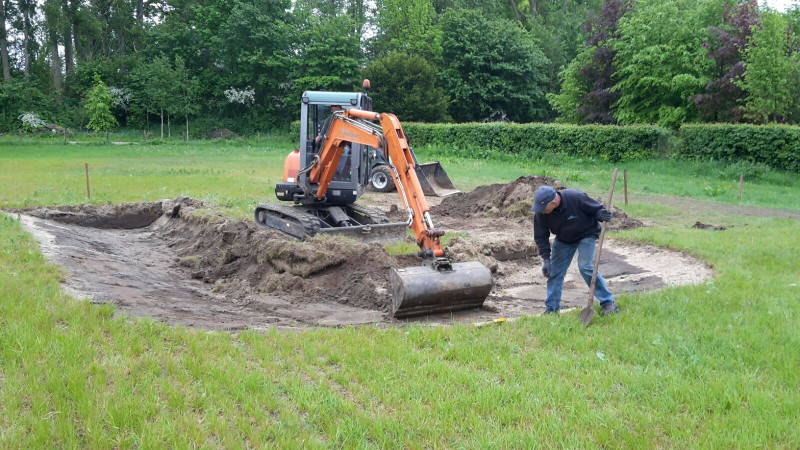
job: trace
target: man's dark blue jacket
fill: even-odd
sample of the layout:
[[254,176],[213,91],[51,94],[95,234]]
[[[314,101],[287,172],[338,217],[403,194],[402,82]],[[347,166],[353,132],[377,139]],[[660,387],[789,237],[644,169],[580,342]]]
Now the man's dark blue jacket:
[[556,194],[561,196],[561,204],[549,214],[538,213],[534,214],[534,239],[541,257],[547,261],[550,257],[551,251],[549,239],[551,233],[555,235],[557,240],[567,244],[574,244],[585,238],[590,237],[598,238],[601,230],[598,219],[605,209],[602,204],[593,199],[583,192],[575,189],[562,189]]

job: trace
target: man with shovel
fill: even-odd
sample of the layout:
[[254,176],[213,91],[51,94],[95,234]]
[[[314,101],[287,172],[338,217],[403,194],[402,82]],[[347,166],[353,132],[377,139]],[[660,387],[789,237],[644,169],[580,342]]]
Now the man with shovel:
[[[559,312],[564,277],[577,250],[579,270],[587,285],[591,286],[593,271],[593,261],[596,241],[600,235],[601,228],[598,222],[607,222],[611,220],[612,212],[580,190],[572,189],[564,189],[557,192],[552,186],[541,186],[536,192],[531,210],[534,214],[534,240],[544,261],[542,271],[547,280],[546,314]],[[598,272],[596,281],[595,294],[602,308],[600,315],[615,314],[620,310],[602,277]],[[556,236],[551,249],[549,239],[551,233]]]

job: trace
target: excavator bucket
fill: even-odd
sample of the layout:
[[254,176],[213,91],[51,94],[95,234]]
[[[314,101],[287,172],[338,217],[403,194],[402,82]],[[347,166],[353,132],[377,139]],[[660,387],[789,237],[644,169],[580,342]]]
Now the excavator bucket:
[[432,163],[418,164],[416,167],[416,173],[423,191],[425,195],[443,197],[461,192],[456,189],[449,177],[440,163],[437,161]]
[[437,270],[427,265],[390,270],[390,279],[392,294],[392,311],[395,318],[403,318],[477,308],[482,306],[492,287],[491,271],[478,261],[453,263],[450,270]]

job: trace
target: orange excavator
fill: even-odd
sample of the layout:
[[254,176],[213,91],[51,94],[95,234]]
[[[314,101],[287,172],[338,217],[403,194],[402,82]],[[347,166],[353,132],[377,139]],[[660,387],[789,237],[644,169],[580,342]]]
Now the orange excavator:
[[[295,236],[313,234],[327,228],[353,229],[360,232],[382,226],[390,228],[397,227],[370,210],[352,205],[359,193],[355,189],[347,199],[340,193],[333,196],[330,187],[335,175],[342,170],[343,154],[355,161],[361,156],[353,154],[355,146],[381,150],[388,158],[388,164],[407,216],[407,221],[401,225],[413,230],[422,262],[419,266],[391,269],[390,276],[393,317],[401,318],[481,307],[493,286],[490,270],[478,261],[454,262],[447,249],[442,247],[441,238],[445,232],[435,228],[430,214],[430,210],[416,172],[416,160],[398,119],[390,113],[378,113],[352,107],[334,111],[323,127],[318,149],[308,153],[308,164],[301,168],[297,150],[286,159],[284,182],[275,187],[278,199],[294,201],[295,207],[288,208],[273,204],[260,204],[255,211],[256,224],[279,230]],[[330,217],[339,215],[339,226],[331,225]]]

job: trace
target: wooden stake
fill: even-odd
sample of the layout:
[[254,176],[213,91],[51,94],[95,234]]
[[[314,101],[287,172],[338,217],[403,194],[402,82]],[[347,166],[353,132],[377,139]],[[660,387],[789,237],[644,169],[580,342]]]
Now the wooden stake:
[[63,129],[64,137],[64,144],[68,143],[67,142],[67,135],[66,128]]
[[742,197],[743,183],[743,173],[740,173],[739,193],[739,199],[741,202]]
[[627,207],[628,204],[628,198],[627,179],[627,169],[624,169],[623,173],[624,177],[624,202]]
[[90,192],[89,173],[88,170],[88,163],[85,163],[85,171],[86,181],[87,197],[89,200],[91,199]]

